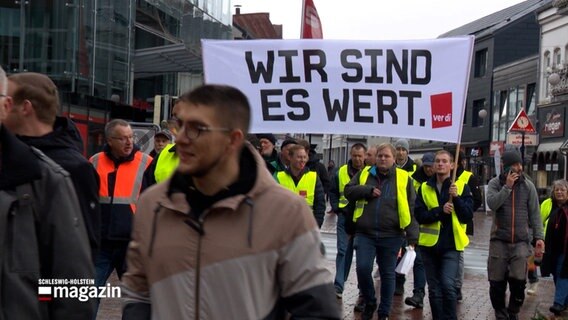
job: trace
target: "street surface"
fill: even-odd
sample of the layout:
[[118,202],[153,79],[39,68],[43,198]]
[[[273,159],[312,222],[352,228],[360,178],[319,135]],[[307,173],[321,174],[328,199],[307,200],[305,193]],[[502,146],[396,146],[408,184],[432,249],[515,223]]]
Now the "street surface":
[[[486,275],[486,265],[488,253],[489,235],[491,224],[491,216],[479,211],[474,216],[475,228],[475,235],[470,238],[470,244],[465,253],[465,279],[462,291],[464,299],[458,305],[458,319],[465,320],[495,319],[489,298],[489,286]],[[535,297],[527,295],[519,318],[523,320],[530,320],[537,311],[551,319],[563,319],[554,317],[548,310],[553,301],[554,285],[551,278],[540,278],[538,293]],[[390,319],[412,320],[417,319],[431,319],[431,315],[428,300],[424,300],[424,309],[415,309],[404,304],[404,298],[412,295],[412,273],[410,273],[405,284],[405,295],[401,297],[394,297]],[[334,214],[327,214],[322,229],[322,239],[326,248],[326,267],[335,274],[335,256],[337,251],[336,246],[335,230],[336,218]],[[343,299],[336,301],[343,307],[343,319],[347,320],[358,319],[360,315],[353,311],[358,295],[355,272],[355,258],[349,278],[346,284]],[[121,307],[122,299],[105,299],[101,302],[101,306],[97,319],[121,320]],[[119,284],[115,274],[110,279],[113,284]],[[377,279],[376,283],[377,293],[381,281]],[[568,311],[562,315],[567,318]]]

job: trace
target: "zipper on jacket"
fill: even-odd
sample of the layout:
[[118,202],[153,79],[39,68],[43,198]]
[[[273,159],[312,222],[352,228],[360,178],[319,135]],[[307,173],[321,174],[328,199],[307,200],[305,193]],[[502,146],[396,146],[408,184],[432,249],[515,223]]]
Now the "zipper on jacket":
[[204,219],[208,213],[212,210],[208,210],[203,212],[198,219],[199,228],[203,231],[199,233],[198,240],[198,245],[196,255],[197,253],[196,262],[196,274],[195,303],[195,320],[200,319],[200,272],[201,272],[200,268],[201,260],[202,238],[204,234],[203,226],[204,224]]
[[514,240],[515,222],[515,196],[514,187],[513,185],[512,196],[512,224],[511,229],[512,227],[511,236],[511,243],[514,244]]

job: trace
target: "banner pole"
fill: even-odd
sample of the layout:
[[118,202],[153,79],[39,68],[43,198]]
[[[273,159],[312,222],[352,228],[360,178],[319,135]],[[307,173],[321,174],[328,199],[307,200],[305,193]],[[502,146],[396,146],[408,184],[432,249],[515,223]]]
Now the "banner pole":
[[459,155],[461,147],[461,142],[458,142],[456,149],[454,163],[454,167],[452,175],[452,183],[455,183],[456,179],[457,172],[459,160]]

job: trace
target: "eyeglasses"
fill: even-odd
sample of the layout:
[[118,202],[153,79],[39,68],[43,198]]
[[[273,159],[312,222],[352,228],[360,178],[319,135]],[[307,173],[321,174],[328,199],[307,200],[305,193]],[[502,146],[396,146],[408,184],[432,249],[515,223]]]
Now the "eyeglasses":
[[233,129],[221,127],[210,127],[193,123],[186,123],[182,125],[180,125],[180,132],[183,132],[185,136],[186,137],[191,140],[198,138],[203,132],[212,132],[216,131],[221,132],[228,132],[232,130]]
[[122,143],[126,143],[128,141],[134,141],[135,137],[133,136],[130,136],[126,137],[112,137],[110,138],[121,142]]

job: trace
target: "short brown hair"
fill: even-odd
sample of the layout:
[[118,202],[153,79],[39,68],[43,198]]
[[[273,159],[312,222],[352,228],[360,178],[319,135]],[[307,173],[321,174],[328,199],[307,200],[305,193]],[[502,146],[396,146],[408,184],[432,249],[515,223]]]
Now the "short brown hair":
[[300,144],[295,144],[297,145],[292,145],[292,146],[288,148],[288,152],[290,156],[293,156],[295,152],[302,149],[308,153],[308,151],[306,151],[305,147]]
[[38,73],[28,72],[14,74],[9,76],[7,79],[17,85],[17,89],[13,93],[12,98],[15,104],[20,104],[27,100],[31,102],[39,121],[50,125],[54,124],[59,108],[59,96],[57,88],[53,81],[45,75]]
[[233,129],[240,129],[245,135],[248,133],[250,124],[250,105],[246,96],[238,89],[230,86],[220,85],[203,85],[183,94],[178,101],[190,104],[211,107],[217,109],[218,120],[226,127]]

